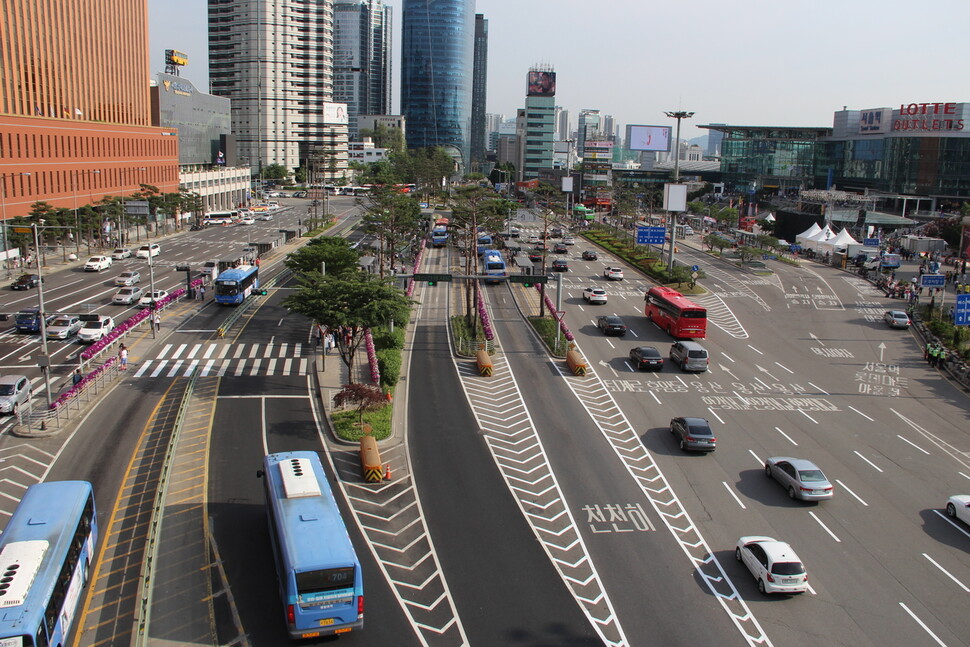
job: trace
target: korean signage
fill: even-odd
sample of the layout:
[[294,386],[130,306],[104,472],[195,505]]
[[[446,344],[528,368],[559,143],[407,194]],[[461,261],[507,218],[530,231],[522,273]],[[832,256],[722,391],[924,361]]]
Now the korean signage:
[[889,132],[890,126],[892,122],[892,110],[888,108],[861,110],[860,115],[859,134],[883,134]]
[[965,326],[970,325],[970,294],[960,294],[956,296],[956,303],[954,309],[954,324],[960,326]]

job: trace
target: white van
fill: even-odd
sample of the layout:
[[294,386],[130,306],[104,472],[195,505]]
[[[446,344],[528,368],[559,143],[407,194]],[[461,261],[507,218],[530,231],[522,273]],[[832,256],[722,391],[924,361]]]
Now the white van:
[[706,372],[709,367],[709,355],[707,350],[698,343],[690,341],[678,341],[672,345],[668,355],[671,362],[679,365],[682,371],[689,371]]

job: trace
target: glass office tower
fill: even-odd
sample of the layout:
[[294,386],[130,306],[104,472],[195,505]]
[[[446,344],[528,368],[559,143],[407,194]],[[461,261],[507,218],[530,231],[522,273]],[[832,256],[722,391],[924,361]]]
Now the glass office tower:
[[475,22],[475,0],[403,0],[403,10],[401,107],[407,122],[409,148],[442,146],[458,161],[462,174],[469,166],[470,150]]

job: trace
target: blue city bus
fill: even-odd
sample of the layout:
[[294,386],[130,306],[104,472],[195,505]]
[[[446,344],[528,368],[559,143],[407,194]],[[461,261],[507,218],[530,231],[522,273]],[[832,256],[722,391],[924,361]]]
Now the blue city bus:
[[486,276],[483,282],[492,284],[499,283],[506,278],[507,274],[505,261],[498,250],[486,250],[482,257],[482,264],[483,272]]
[[88,580],[97,539],[97,526],[95,505],[91,483],[82,481],[64,481],[34,484],[28,488],[0,536],[0,567],[4,589],[0,589],[0,647],[44,647],[69,644],[83,589]]
[[308,451],[294,451],[265,456],[263,470],[258,474],[263,477],[267,505],[269,528],[288,634],[291,639],[305,639],[362,629],[364,604],[362,570],[318,455]]
[[240,304],[251,295],[253,290],[259,288],[258,275],[258,265],[249,265],[228,270],[219,274],[215,281],[215,301],[221,304],[236,305]]

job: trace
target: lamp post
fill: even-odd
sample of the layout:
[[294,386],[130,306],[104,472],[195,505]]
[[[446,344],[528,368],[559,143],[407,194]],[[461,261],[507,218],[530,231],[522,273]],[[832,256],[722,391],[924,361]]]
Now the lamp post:
[[[695,112],[683,111],[666,111],[665,114],[668,118],[672,118],[676,119],[676,133],[674,142],[675,154],[674,181],[676,185],[680,180],[679,172],[680,164],[680,136],[681,120],[691,118]],[[672,274],[674,266],[674,252],[676,240],[677,212],[672,210],[671,215],[671,240],[669,254],[668,273]]]

